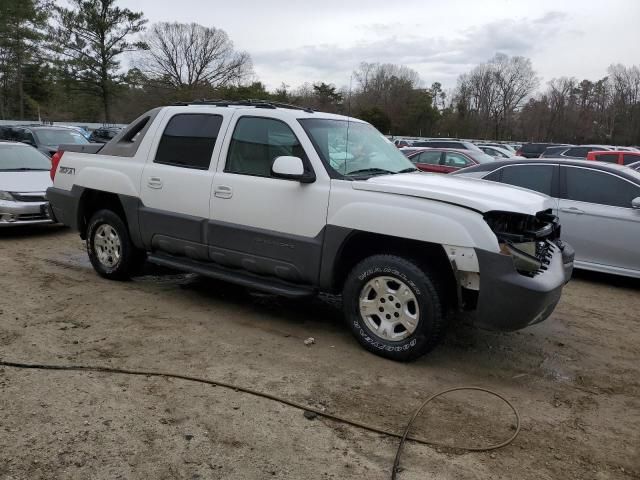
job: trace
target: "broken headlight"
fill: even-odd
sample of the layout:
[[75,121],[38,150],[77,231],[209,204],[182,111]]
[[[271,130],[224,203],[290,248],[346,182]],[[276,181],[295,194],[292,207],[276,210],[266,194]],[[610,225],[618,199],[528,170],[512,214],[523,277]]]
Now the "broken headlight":
[[485,220],[497,237],[501,253],[512,257],[516,270],[521,274],[532,276],[546,269],[551,257],[551,242],[559,239],[560,228],[557,219],[549,209],[534,216],[510,212],[490,212],[485,215]]

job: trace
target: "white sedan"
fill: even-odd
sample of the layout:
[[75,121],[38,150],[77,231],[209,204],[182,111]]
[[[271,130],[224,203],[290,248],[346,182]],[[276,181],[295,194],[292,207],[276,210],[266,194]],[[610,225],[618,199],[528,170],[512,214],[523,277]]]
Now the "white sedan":
[[52,185],[49,172],[51,167],[50,159],[33,147],[21,143],[7,142],[0,142],[0,227],[10,226],[52,223],[45,194],[47,188]]

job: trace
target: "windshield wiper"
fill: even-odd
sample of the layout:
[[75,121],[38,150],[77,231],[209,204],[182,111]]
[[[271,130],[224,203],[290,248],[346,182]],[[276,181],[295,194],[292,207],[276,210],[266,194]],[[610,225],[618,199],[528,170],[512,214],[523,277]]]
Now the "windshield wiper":
[[418,171],[418,169],[414,167],[411,167],[404,169],[397,172],[395,173],[408,173]]
[[395,174],[396,172],[391,171],[379,168],[365,168],[367,169],[362,169],[353,171],[346,174],[347,176],[356,175],[377,174]]

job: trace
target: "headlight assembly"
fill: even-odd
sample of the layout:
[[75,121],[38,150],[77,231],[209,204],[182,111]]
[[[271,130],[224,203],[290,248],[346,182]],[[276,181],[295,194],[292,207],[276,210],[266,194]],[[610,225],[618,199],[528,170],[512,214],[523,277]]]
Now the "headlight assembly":
[[0,191],[0,200],[10,201],[14,201],[14,199],[12,195],[9,192],[5,191]]

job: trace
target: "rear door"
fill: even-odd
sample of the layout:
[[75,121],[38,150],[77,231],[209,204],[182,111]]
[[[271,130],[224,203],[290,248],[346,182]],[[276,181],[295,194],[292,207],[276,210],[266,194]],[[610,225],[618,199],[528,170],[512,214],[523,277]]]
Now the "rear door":
[[211,188],[220,146],[217,141],[220,133],[228,122],[229,115],[185,112],[169,112],[160,122],[157,135],[150,150],[150,154],[143,171],[141,189],[140,228],[143,241],[148,248],[202,260],[208,259],[205,233],[209,215]]
[[415,164],[417,168],[423,171],[443,173],[444,171],[441,165],[441,162],[443,154],[441,151],[435,151],[425,151],[418,154],[409,159]]
[[485,179],[495,181],[533,190],[554,197],[555,202],[554,207],[554,214],[558,216],[558,198],[557,200],[558,192],[559,178],[558,165],[550,163],[548,164],[533,164],[529,165],[523,164],[508,165],[488,175]]
[[640,186],[614,174],[586,167],[568,166],[561,166],[561,196],[559,200],[560,218],[563,238],[575,248],[577,261],[640,271],[640,210],[631,208],[632,199],[640,197]]

